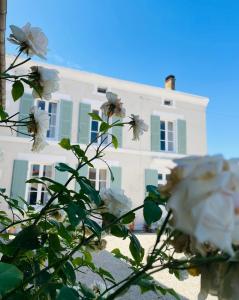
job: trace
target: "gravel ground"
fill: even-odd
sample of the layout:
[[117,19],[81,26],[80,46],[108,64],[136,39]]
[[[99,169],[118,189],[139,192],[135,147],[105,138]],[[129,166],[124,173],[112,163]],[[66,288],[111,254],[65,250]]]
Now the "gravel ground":
[[[95,263],[111,272],[115,279],[119,280],[124,278],[131,272],[127,264],[113,257],[109,252],[115,248],[120,248],[121,252],[129,257],[130,255],[128,248],[128,240],[124,240],[110,236],[106,237],[107,242],[107,246],[106,251],[102,251],[97,253],[93,255]],[[169,288],[173,288],[179,295],[183,300],[196,300],[199,292],[200,286],[200,277],[194,277],[190,276],[186,281],[180,281],[166,271],[166,270],[158,273],[154,274],[154,278],[163,285]],[[153,300],[160,299],[167,300],[176,299],[171,296],[158,297],[155,293],[151,292],[146,293],[141,295],[139,288],[133,285],[127,292],[127,293],[116,299],[127,300],[133,300],[138,299]],[[137,234],[137,236],[140,241],[146,252],[151,248],[154,242],[155,238],[155,234]],[[80,280],[88,285],[93,282],[99,280],[98,276],[87,271],[84,275],[80,275]],[[208,296],[207,300],[214,300],[218,298],[212,296]]]

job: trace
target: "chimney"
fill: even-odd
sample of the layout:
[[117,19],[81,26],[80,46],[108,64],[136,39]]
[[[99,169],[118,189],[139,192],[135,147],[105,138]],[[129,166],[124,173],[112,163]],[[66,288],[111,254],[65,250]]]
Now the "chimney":
[[174,75],[168,75],[165,79],[165,88],[168,89],[175,90],[175,82],[176,80]]

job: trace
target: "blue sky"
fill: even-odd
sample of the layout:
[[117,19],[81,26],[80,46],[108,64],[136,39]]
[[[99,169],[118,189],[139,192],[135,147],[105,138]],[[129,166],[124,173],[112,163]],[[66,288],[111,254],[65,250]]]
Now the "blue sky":
[[[7,25],[14,24],[22,27],[28,20],[33,25],[41,27],[49,39],[49,47],[48,62],[115,77],[163,87],[164,77],[171,73],[176,76],[176,88],[181,91],[202,95],[210,98],[207,116],[208,150],[209,154],[222,153],[228,157],[239,156],[239,20],[238,16],[239,0],[174,0],[170,1],[156,0],[47,0],[36,1],[21,0],[8,0],[8,8]],[[8,45],[8,51],[12,53],[14,48]]]

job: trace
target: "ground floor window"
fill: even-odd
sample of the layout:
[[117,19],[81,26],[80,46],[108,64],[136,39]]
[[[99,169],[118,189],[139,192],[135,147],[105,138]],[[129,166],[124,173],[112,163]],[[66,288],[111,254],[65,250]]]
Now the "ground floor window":
[[107,186],[107,169],[101,169],[93,168],[89,168],[89,179],[91,183],[91,184],[96,190],[100,190],[102,188],[106,188]]
[[[39,183],[30,183],[28,186],[27,196],[29,204],[34,205],[43,205],[48,201],[49,197],[49,195],[44,185]],[[53,176],[53,166],[51,165],[36,164],[32,164],[31,163],[30,168],[29,178],[40,177],[44,176],[45,177],[52,178]]]
[[158,187],[159,187],[166,184],[167,183],[167,179],[169,174],[163,173],[164,172],[159,172],[158,175]]

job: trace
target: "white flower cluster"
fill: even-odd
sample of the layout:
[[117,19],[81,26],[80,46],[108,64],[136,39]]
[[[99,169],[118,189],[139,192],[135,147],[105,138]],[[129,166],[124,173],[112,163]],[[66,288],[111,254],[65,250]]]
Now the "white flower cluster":
[[50,100],[52,95],[51,94],[55,92],[59,89],[59,80],[58,71],[54,69],[50,69],[40,66],[33,66],[32,65],[31,70],[34,75],[33,76],[37,78],[37,83],[40,87],[41,91],[41,95],[39,95],[33,88],[33,97],[36,98],[43,98],[46,100]]
[[47,112],[39,109],[35,106],[34,105],[31,109],[31,113],[30,114],[32,121],[30,124],[29,129],[28,127],[29,132],[33,134],[33,138],[34,142],[33,141],[32,151],[34,152],[38,152],[40,151],[47,145],[46,140],[46,135],[47,131],[49,128],[49,116]]
[[234,252],[231,245],[239,243],[239,165],[238,160],[225,160],[222,156],[218,155],[219,156],[193,157],[184,158],[180,160],[176,160],[177,167],[173,169],[168,182],[164,189],[172,194],[168,203],[168,207],[172,209],[176,228],[196,238],[199,244],[208,243],[233,256]]
[[100,196],[104,203],[106,211],[113,215],[117,217],[119,217],[130,211],[132,207],[132,201],[125,195],[123,190],[119,189],[114,189],[111,188],[107,189],[101,189],[100,192]]
[[31,23],[27,23],[24,27],[20,28],[14,25],[10,26],[12,33],[11,33],[9,38],[8,39],[9,41],[20,46],[20,50],[25,52],[28,56],[36,55],[44,59],[47,52],[48,40],[47,38],[40,28],[36,27],[31,27]]

